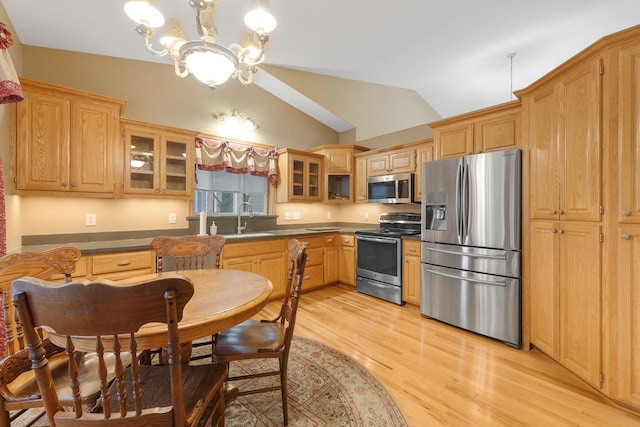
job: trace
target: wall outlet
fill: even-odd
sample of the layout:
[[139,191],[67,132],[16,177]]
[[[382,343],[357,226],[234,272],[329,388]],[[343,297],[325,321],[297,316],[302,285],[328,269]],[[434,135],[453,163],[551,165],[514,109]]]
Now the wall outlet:
[[366,223],[369,219],[369,214],[368,212],[364,212],[364,220]]
[[169,224],[175,224],[177,222],[176,213],[169,213],[169,218],[168,220]]
[[327,219],[331,219],[332,217],[332,213],[329,211],[326,212],[326,217]]
[[301,215],[300,212],[292,212],[291,215],[291,219],[296,220],[297,220],[301,219]]
[[92,213],[87,213],[86,216],[85,225],[88,226],[96,226],[97,222],[96,214]]
[[284,220],[291,220],[291,212],[285,212],[284,215]]

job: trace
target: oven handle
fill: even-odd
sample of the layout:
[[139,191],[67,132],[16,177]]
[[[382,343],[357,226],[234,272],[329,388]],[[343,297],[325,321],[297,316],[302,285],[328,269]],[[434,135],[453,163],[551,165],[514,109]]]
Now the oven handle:
[[461,252],[454,251],[434,248],[428,246],[424,248],[429,251],[437,252],[456,255],[463,256],[492,259],[505,260],[507,259],[506,252],[501,255],[495,255],[481,254]]
[[379,237],[373,237],[356,235],[356,240],[360,240],[373,242],[382,243],[389,243],[396,244],[398,239]]
[[506,282],[502,281],[493,281],[480,279],[476,279],[464,277],[452,274],[440,272],[426,267],[426,271],[434,274],[442,276],[459,280],[472,282],[482,284],[506,287]]

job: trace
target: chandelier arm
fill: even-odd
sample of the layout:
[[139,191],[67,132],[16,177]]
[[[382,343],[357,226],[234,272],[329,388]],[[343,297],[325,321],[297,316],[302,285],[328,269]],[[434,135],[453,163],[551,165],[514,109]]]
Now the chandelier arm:
[[254,73],[258,70],[253,67],[242,66],[237,71],[233,76],[235,78],[243,85],[248,85],[252,84]]
[[215,5],[215,1],[208,3],[203,7],[201,5],[193,7],[197,7],[197,11],[195,15],[196,27],[199,35],[202,40],[208,43],[215,43],[218,35],[217,29],[214,23]]
[[180,60],[176,58],[175,60],[174,58],[174,66],[175,74],[179,77],[183,78],[189,75],[189,71],[187,67]]
[[154,55],[159,56],[165,56],[169,54],[169,50],[166,48],[161,49],[163,50],[158,50],[154,49],[151,43],[151,39],[149,38],[152,36],[145,35],[143,36],[144,40],[145,47],[147,51]]

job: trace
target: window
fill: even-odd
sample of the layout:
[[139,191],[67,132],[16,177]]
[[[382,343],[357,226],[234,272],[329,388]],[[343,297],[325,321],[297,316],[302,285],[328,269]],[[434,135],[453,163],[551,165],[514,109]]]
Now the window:
[[[205,211],[209,214],[224,215],[237,215],[240,203],[247,202],[251,205],[254,215],[267,215],[267,204],[268,182],[266,177],[247,174],[235,174],[224,171],[208,171],[196,169],[196,181],[193,205],[193,212]],[[246,206],[243,211],[247,211]]]

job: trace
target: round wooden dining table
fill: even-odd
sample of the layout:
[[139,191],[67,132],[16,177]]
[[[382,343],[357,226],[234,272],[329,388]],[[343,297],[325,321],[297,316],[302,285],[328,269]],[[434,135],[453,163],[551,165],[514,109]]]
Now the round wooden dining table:
[[[184,308],[183,317],[179,324],[179,338],[182,343],[187,343],[200,338],[212,335],[248,319],[259,312],[266,304],[273,290],[273,285],[266,277],[250,272],[227,269],[203,269],[201,270],[188,270],[177,272],[165,272],[134,277],[116,282],[122,285],[130,284],[170,275],[181,275],[191,280],[194,285],[194,295]],[[137,345],[139,350],[160,348],[167,345],[167,329],[165,324],[156,323],[143,326],[136,334]],[[86,351],[95,351],[95,337],[74,337],[73,341],[77,350]],[[64,342],[51,331],[49,335],[51,341],[64,348]],[[112,344],[109,337],[101,337],[106,349]]]

